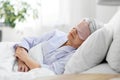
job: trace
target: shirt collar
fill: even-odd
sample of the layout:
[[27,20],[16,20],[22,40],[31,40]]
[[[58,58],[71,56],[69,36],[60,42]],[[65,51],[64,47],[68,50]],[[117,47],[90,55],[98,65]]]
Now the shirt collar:
[[61,49],[67,52],[71,52],[72,51],[77,49],[71,46],[63,46],[59,49]]

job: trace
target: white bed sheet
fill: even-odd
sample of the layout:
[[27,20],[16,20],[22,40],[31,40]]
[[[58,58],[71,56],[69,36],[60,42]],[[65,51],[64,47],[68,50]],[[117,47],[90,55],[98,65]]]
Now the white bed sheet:
[[32,80],[38,77],[48,76],[55,75],[54,72],[46,68],[37,68],[32,70],[28,72],[15,72],[13,69],[15,65],[16,58],[14,56],[14,52],[15,54],[13,47],[13,45],[16,43],[14,42],[1,42],[0,45],[0,80]]
[[88,70],[83,72],[84,73],[88,73],[86,74],[91,73],[96,73],[109,74],[120,74],[118,73],[111,68],[108,64],[109,63],[102,63]]

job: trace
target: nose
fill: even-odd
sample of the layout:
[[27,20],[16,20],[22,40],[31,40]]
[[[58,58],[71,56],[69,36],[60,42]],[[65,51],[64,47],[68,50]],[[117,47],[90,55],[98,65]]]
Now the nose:
[[72,31],[75,32],[76,32],[77,29],[76,28],[72,28]]
[[84,19],[83,22],[85,24],[89,26],[90,22],[89,22]]

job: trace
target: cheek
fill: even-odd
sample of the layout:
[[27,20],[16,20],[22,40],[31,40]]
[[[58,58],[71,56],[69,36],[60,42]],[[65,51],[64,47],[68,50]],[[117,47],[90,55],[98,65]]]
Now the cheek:
[[83,42],[84,41],[79,41],[78,45],[79,44],[80,46]]
[[68,37],[68,40],[72,40],[73,38],[70,32],[67,37]]
[[84,40],[77,38],[73,41],[76,42],[76,45],[80,45],[84,42],[82,41]]

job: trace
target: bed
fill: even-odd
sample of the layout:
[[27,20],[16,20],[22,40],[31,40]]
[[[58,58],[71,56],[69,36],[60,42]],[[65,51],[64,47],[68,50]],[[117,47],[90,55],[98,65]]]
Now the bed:
[[[0,80],[25,80],[23,79],[28,80],[33,80],[38,77],[48,76],[55,75],[55,73],[51,71],[46,68],[40,68],[34,69],[28,72],[17,72],[16,66],[17,68],[16,60],[14,56],[14,52],[15,54],[13,47],[13,45],[17,42],[1,42],[0,45],[0,73],[3,73],[1,74],[0,75]],[[106,62],[102,63],[99,63],[99,65],[95,65],[86,69],[83,69],[83,71],[79,72],[76,73],[104,73],[108,74],[106,73],[113,74],[119,74],[118,72],[120,71],[116,71],[112,68],[116,68],[116,66],[111,68],[111,65],[113,65],[113,64],[109,64]],[[119,20],[120,22],[120,9],[115,15],[106,25],[109,26],[120,26],[119,23],[120,25]],[[37,48],[35,49],[32,50],[32,51],[37,53],[38,52]],[[114,50],[113,50],[109,52],[114,52]],[[109,60],[109,59],[112,60],[108,57],[108,62]],[[111,43],[110,47],[112,45]],[[117,68],[118,70],[120,69],[118,68]],[[112,49],[111,47],[110,49]],[[117,66],[119,66],[118,64]],[[39,53],[38,54],[39,56]],[[74,72],[75,74],[75,71]]]
[[[37,68],[25,73],[26,72],[19,72],[17,71],[17,67],[16,58],[14,56],[14,52],[15,54],[13,47],[13,45],[17,42],[1,42],[0,45],[0,50],[1,48],[0,53],[0,73],[3,73],[1,74],[0,75],[0,80],[25,80],[23,79],[28,80],[32,80],[38,77],[43,76],[41,77],[46,76],[56,75],[54,73],[54,72],[51,71],[46,68]],[[31,50],[31,53],[32,51],[34,52],[38,49],[33,50],[35,49]],[[38,53],[37,56],[39,55]],[[30,54],[32,55],[32,53]]]

